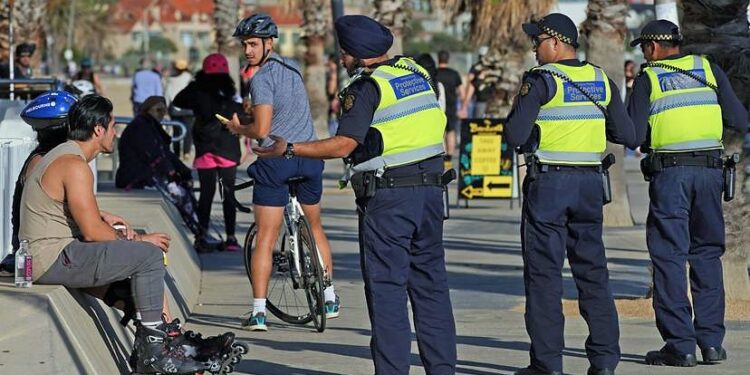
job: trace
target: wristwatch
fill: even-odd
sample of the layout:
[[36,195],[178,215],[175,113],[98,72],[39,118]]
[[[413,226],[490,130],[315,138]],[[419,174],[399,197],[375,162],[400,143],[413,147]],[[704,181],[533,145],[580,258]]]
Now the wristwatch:
[[294,144],[292,143],[287,143],[286,149],[283,155],[286,159],[290,159],[294,157],[295,156],[294,151]]

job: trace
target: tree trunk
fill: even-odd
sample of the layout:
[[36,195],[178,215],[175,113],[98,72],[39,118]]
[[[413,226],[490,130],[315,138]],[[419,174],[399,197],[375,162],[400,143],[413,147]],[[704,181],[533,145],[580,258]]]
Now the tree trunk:
[[[612,81],[621,86],[624,79],[624,53],[625,19],[628,9],[627,0],[590,0],[587,10],[587,19],[582,26],[582,33],[585,37],[587,60],[603,69]],[[624,146],[608,143],[606,152],[614,154],[617,161],[610,169],[610,175],[612,190],[612,202],[604,207],[604,226],[632,226],[633,222],[627,193],[626,176],[624,166]],[[619,91],[613,91],[613,95],[620,95]]]
[[[748,0],[715,0],[710,2],[695,0],[682,0],[682,32],[684,36],[683,52],[706,54],[711,61],[719,65],[727,74],[734,90],[747,109],[750,102],[750,34],[747,15]],[[733,201],[724,204],[724,218],[726,229],[726,251],[723,257],[725,294],[727,299],[750,300],[750,281],[748,277],[748,260],[750,256],[750,232],[747,228],[750,223],[750,199],[742,189],[747,155],[744,155],[737,167],[737,179],[735,185],[736,197]],[[730,154],[742,151],[742,137],[731,131],[724,131],[725,153]]]
[[239,21],[239,0],[214,0],[214,13],[213,17],[215,25],[217,52],[223,54],[228,60],[230,73],[233,77],[238,87],[241,81],[239,76],[241,63],[241,52],[236,39],[232,35],[236,26]]
[[325,131],[327,122],[328,106],[325,59],[324,53],[325,41],[325,37],[321,36],[312,36],[306,38],[306,51],[304,56],[305,64],[305,83],[310,103],[312,116],[316,129]]
[[373,7],[375,11],[373,18],[391,30],[393,34],[394,38],[393,44],[387,53],[391,56],[401,55],[403,52],[403,36],[405,28],[408,27],[408,23],[411,19],[410,0],[373,0]]

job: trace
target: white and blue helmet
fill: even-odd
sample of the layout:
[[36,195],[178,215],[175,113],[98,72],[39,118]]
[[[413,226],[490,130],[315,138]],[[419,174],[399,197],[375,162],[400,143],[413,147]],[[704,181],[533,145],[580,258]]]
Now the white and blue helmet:
[[21,118],[35,130],[42,130],[65,126],[70,108],[77,100],[75,96],[65,91],[60,90],[58,91],[51,91],[43,93],[27,104],[20,114]]

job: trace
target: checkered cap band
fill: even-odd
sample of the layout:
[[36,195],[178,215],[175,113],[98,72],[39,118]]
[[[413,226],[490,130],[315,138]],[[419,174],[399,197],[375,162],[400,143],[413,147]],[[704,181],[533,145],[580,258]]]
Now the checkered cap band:
[[573,45],[571,38],[567,37],[556,31],[540,23],[537,23],[537,26],[549,35],[554,37],[567,44]]

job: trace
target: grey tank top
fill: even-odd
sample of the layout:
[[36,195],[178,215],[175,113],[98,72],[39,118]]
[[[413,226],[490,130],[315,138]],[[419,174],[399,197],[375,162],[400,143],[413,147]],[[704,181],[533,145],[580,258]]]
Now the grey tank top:
[[35,281],[45,273],[54,263],[64,248],[75,239],[80,237],[80,230],[70,214],[67,203],[54,200],[46,192],[42,186],[41,181],[47,169],[54,161],[63,156],[73,154],[85,159],[83,152],[75,141],[68,141],[56,147],[46,154],[31,172],[27,179],[23,190],[21,203],[20,218],[19,240],[29,240],[29,252],[33,257],[33,277]]

